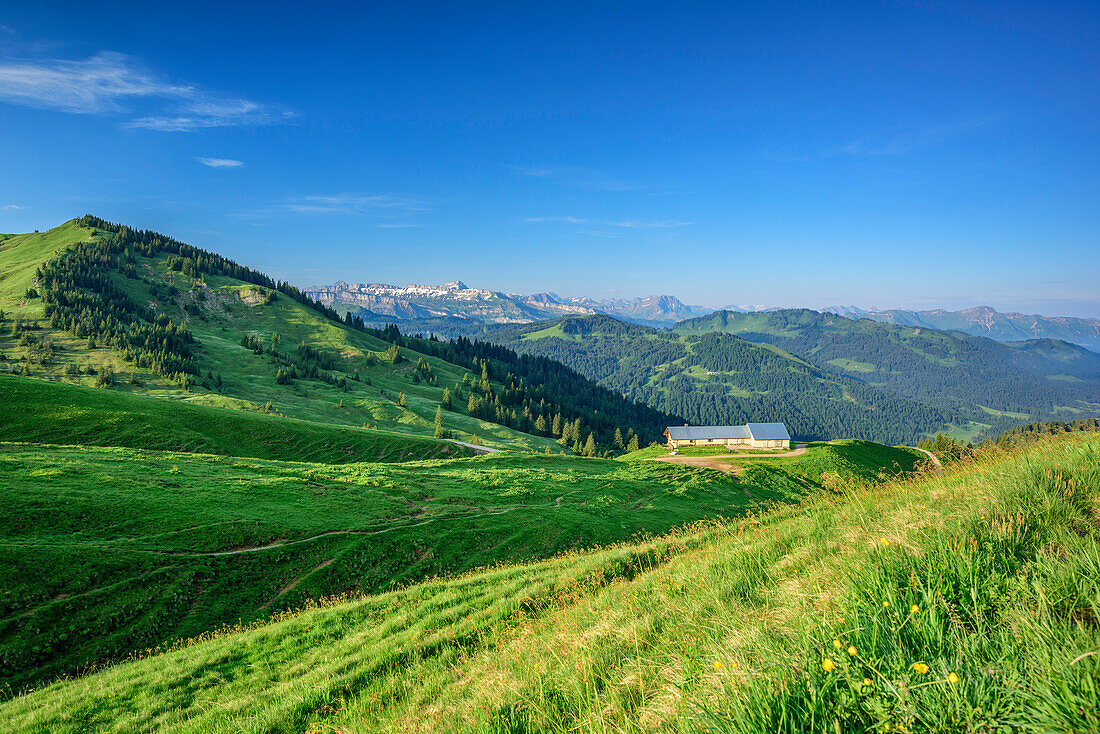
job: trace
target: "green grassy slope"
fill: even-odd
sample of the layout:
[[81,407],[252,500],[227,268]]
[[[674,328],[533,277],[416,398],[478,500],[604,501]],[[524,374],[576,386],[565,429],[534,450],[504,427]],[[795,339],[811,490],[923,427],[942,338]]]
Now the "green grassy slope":
[[888,443],[914,442],[921,434],[938,430],[951,422],[954,414],[906,397],[901,397],[817,366],[774,345],[759,345],[728,334],[682,335],[622,322],[607,316],[600,315],[529,324],[486,327],[480,337],[522,352],[550,357],[618,392],[695,424],[737,424],[752,421],[783,421],[795,438],[811,440],[852,437]]
[[234,410],[146,396],[126,386],[110,391],[62,383],[0,375],[0,429],[4,440],[53,444],[125,447],[310,462],[337,463],[372,461],[400,461],[467,456],[473,451],[455,444],[430,438],[310,422],[241,409]]
[[4,444],[0,453],[0,547],[7,561],[0,575],[0,679],[17,686],[241,619],[252,620],[311,599],[344,592],[379,591],[404,582],[500,562],[520,561],[670,528],[713,516],[738,514],[758,501],[786,497],[765,487],[754,487],[751,498],[745,487],[717,472],[655,464],[504,453],[473,459],[395,464],[297,464],[213,456],[99,448]]
[[[221,376],[221,387],[215,390],[208,379],[184,391],[177,382],[125,361],[121,353],[53,328],[43,318],[42,299],[24,298],[37,266],[66,248],[91,237],[90,231],[70,222],[45,233],[14,236],[0,244],[0,306],[6,317],[0,325],[0,369],[29,373],[35,377],[92,385],[105,370],[115,373],[117,383],[137,382],[127,388],[159,397],[195,400],[226,406],[271,404],[273,410],[292,417],[332,424],[377,428],[419,436],[434,434],[434,416],[444,389],[460,382],[468,370],[428,356],[437,383],[415,382],[413,373],[420,354],[404,349],[404,360],[396,365],[384,357],[390,344],[340,324],[286,296],[265,299],[268,289],[225,277],[194,278],[170,269],[167,256],[136,258],[136,279],[115,271],[112,280],[139,304],[155,303],[157,312],[186,325],[195,337],[200,374]],[[350,393],[316,379],[299,379],[288,385],[275,384],[278,367],[268,355],[255,355],[239,343],[245,333],[261,338],[266,347],[277,337],[281,353],[296,354],[300,342],[336,358],[334,373],[347,377]],[[465,405],[456,403],[454,411],[446,411],[444,425],[458,439],[504,448],[563,451],[555,442],[466,415]],[[35,327],[31,334],[48,348],[26,344],[10,330],[16,319]],[[350,379],[357,369],[362,376],[360,383]],[[398,405],[401,393],[406,394],[406,407]]]
[[32,318],[41,316],[41,303],[25,302],[24,294],[33,284],[35,271],[41,263],[52,258],[73,243],[88,240],[92,234],[71,221],[46,232],[12,235],[7,235],[0,239],[0,309],[7,311],[14,309],[28,309],[20,312]]
[[240,631],[44,688],[0,705],[0,724],[10,732],[310,732],[909,731],[1096,731],[1100,635],[1100,532],[1091,516],[1100,495],[1100,437],[1093,435],[1034,446],[1021,456],[987,453],[938,475],[820,496],[806,504],[698,530],[522,566],[507,567],[314,609],[270,625]]
[[1074,345],[1049,339],[1006,344],[957,332],[882,323],[868,319],[855,320],[802,308],[759,313],[719,312],[676,324],[673,331],[682,335],[735,334],[753,342],[772,344],[840,373],[848,375],[899,395],[955,409],[976,427],[988,433],[1011,426],[1021,418],[1006,415],[1075,417],[1100,413],[1100,356]]

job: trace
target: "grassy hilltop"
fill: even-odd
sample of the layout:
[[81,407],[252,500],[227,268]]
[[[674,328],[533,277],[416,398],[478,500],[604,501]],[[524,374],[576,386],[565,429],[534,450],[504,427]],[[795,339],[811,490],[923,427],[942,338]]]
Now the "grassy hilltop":
[[877,486],[851,481],[804,503],[653,538],[516,566],[507,566],[357,599],[333,601],[255,628],[235,630],[0,703],[0,722],[9,731],[317,732],[896,731],[1094,731],[1098,728],[1100,535],[1094,518],[1100,493],[1100,437],[1085,434],[1007,454],[991,449],[937,474],[899,479]]
[[[503,448],[557,452],[577,447],[578,440],[559,447],[551,427],[556,413],[578,425],[579,445],[593,431],[601,451],[608,450],[615,427],[654,437],[666,417],[644,406],[637,406],[563,368],[553,371],[494,354],[478,359],[475,351],[460,352],[426,340],[391,337],[359,328],[303,297],[298,290],[222,258],[155,233],[137,231],[86,217],[43,233],[12,236],[0,241],[0,368],[15,374],[213,406],[266,412],[320,423],[378,429],[413,436],[434,436],[436,412],[443,405],[441,431],[457,439]],[[462,360],[461,364],[440,357],[451,354]]]

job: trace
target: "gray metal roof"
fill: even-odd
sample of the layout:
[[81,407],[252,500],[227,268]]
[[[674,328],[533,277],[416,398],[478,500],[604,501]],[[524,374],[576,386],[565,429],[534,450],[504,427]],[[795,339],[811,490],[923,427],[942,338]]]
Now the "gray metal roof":
[[746,425],[734,426],[668,426],[667,431],[671,440],[717,440],[740,439],[773,440],[790,440],[790,436],[783,423],[750,423]]
[[791,438],[783,423],[775,422],[771,423],[751,423],[747,424],[747,428],[751,433],[753,438],[757,440],[790,440]]
[[670,438],[674,440],[709,439],[748,439],[752,437],[747,426],[671,426],[667,428]]

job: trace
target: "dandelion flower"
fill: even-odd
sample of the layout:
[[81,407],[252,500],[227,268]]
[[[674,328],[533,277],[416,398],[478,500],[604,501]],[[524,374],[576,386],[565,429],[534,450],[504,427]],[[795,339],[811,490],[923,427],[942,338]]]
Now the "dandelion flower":
[[913,670],[920,674],[926,674],[929,670],[929,666],[922,662],[917,662],[912,665]]
[[835,669],[835,665],[833,661],[828,658],[824,658],[822,664],[822,669],[826,672],[830,672]]
[[889,539],[885,538],[884,537],[881,541],[882,544],[885,545],[889,545],[891,541]]
[[862,682],[863,686],[868,686],[872,685],[872,683],[871,679],[865,677]]
[[885,600],[882,603],[883,607],[885,608],[890,606],[890,605],[889,601]]
[[836,649],[840,649],[842,645],[842,643],[838,640],[840,639],[834,639],[832,643],[833,645]]
[[738,665],[737,661],[732,661],[730,665],[731,669],[732,670],[737,669]]
[[919,612],[919,606],[915,604],[913,604],[910,609],[910,614],[915,614]]
[[715,660],[714,663],[714,667],[716,670],[720,670],[723,666],[722,662],[719,660]]
[[958,683],[960,679],[958,675],[954,672],[950,672],[948,676],[948,681],[953,684]]
[[853,657],[857,655],[857,650],[855,646],[849,646],[847,649],[848,654]]

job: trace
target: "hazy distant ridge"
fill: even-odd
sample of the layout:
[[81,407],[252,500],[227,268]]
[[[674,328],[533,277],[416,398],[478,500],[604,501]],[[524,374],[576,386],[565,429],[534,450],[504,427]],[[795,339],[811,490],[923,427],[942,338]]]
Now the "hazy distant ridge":
[[849,307],[828,307],[825,311],[853,318],[867,318],[886,323],[933,328],[943,330],[955,330],[1000,341],[1021,341],[1040,338],[1058,339],[1084,346],[1094,351],[1100,351],[1100,320],[1072,317],[1048,316],[1010,312],[999,312],[987,305],[956,311],[940,309],[918,311],[899,309],[879,311]]

